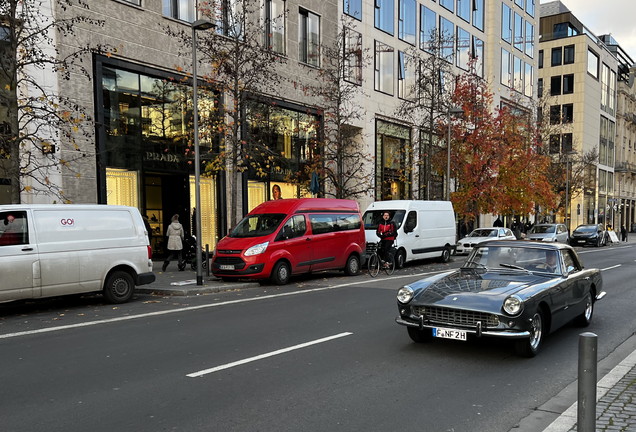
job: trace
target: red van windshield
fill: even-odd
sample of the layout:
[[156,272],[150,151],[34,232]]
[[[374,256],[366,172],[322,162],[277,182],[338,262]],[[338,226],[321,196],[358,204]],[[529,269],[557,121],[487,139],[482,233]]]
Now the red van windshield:
[[275,232],[285,217],[285,214],[255,214],[246,216],[230,233],[229,237],[237,238],[260,237],[269,235]]

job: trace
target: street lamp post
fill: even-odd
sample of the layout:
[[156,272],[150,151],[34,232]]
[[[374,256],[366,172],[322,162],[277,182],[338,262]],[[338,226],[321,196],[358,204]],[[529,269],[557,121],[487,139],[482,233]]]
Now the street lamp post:
[[451,115],[463,114],[463,110],[449,105],[447,113],[448,117],[448,126],[447,149],[447,170],[446,193],[445,195],[448,202],[450,199],[450,183],[451,161]]
[[197,285],[203,285],[202,268],[201,208],[200,183],[200,154],[199,145],[198,122],[197,78],[196,41],[196,31],[209,29],[215,27],[215,24],[206,20],[196,20],[192,25],[192,48],[193,70],[193,112],[194,134],[195,164],[195,197],[196,251],[196,271]]

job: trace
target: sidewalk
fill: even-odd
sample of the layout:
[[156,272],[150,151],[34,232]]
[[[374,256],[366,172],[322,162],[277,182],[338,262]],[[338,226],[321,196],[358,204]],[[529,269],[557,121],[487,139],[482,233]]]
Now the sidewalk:
[[205,293],[213,293],[230,290],[260,287],[258,282],[243,281],[233,282],[224,282],[220,279],[215,277],[210,273],[208,277],[206,270],[202,270],[203,280],[203,285],[198,286],[196,283],[196,272],[188,265],[184,271],[178,271],[177,261],[171,262],[165,272],[161,271],[163,261],[153,261],[153,269],[156,279],[153,283],[136,287],[135,291],[140,293],[179,296],[190,296]]

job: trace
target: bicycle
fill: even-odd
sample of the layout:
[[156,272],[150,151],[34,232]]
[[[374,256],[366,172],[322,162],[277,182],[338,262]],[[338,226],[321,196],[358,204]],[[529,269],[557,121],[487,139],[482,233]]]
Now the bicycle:
[[376,277],[379,273],[381,269],[385,271],[388,276],[393,274],[395,270],[395,262],[393,253],[389,252],[389,258],[388,262],[382,260],[378,253],[379,245],[380,242],[376,243],[367,243],[367,254],[370,254],[368,262],[368,267],[369,273],[371,277]]

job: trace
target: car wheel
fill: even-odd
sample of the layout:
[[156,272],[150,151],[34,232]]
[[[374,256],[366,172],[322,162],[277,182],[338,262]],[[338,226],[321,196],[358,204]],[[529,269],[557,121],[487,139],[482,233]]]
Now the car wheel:
[[405,262],[405,258],[406,252],[402,249],[400,249],[397,253],[395,258],[396,262],[396,268],[401,270],[404,266]]
[[543,314],[540,308],[537,310],[533,316],[531,322],[530,337],[516,341],[516,350],[518,355],[529,358],[536,356],[539,351],[544,335],[544,325]]
[[283,261],[279,261],[274,267],[271,275],[271,279],[274,284],[279,285],[284,285],[288,283],[290,278],[290,272],[289,265]]
[[451,254],[451,250],[449,247],[445,247],[443,250],[441,257],[441,262],[443,263],[447,263],[450,259]]
[[347,260],[347,262],[345,268],[345,274],[349,276],[354,276],[358,274],[360,270],[360,262],[359,258],[355,255],[351,254]]
[[585,300],[585,309],[582,314],[575,318],[574,324],[579,327],[588,327],[592,320],[594,308],[594,304],[591,293],[588,294]]
[[117,304],[124,303],[130,300],[134,293],[134,282],[132,277],[127,272],[121,271],[115,271],[107,279],[103,289],[103,294],[108,302]]
[[433,338],[432,329],[421,329],[412,327],[408,327],[407,330],[410,337],[413,341],[419,343],[423,343],[431,341]]

